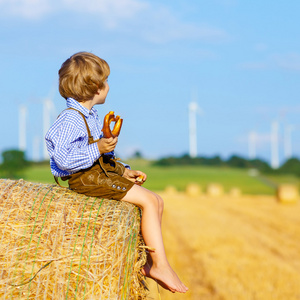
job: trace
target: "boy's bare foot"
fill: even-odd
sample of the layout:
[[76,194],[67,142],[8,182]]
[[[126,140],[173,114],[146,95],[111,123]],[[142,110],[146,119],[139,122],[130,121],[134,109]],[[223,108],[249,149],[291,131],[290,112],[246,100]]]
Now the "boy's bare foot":
[[157,267],[149,263],[147,263],[143,268],[141,273],[145,276],[155,280],[159,284],[164,288],[174,293],[177,292],[184,293],[188,291],[188,289],[180,280],[177,275],[172,269],[169,265]]

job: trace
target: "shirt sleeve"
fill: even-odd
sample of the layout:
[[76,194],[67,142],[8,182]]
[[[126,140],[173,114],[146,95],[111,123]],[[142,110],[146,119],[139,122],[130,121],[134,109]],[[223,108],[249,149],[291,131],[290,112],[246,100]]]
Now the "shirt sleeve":
[[52,147],[51,156],[58,168],[71,174],[83,169],[90,167],[94,162],[94,161],[100,157],[99,150],[97,144],[98,143],[88,144],[88,137],[86,132],[81,130],[74,122],[64,121],[60,126],[51,140]]

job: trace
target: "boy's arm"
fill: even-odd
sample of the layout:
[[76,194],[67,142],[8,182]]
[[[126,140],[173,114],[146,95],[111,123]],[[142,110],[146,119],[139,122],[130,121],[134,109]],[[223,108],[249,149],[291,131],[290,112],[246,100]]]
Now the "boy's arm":
[[113,151],[114,150],[116,146],[118,141],[118,137],[112,138],[112,137],[110,138],[100,138],[100,139],[97,143],[98,149],[100,154],[108,153]]
[[56,127],[50,129],[46,136],[46,140],[49,153],[50,156],[60,170],[67,172],[70,174],[89,167],[98,159],[100,155],[97,143],[87,145],[87,136],[85,132],[85,128],[80,129],[79,125],[73,122],[64,122],[63,124],[61,123]]
[[[115,158],[115,155],[114,150],[118,141],[118,137],[114,137],[116,138],[101,138],[97,143],[100,154],[102,154],[104,153],[113,158]],[[122,161],[118,161],[126,167],[124,168],[130,169],[130,166],[127,164],[122,162]],[[113,150],[110,150],[111,149]],[[109,150],[111,151],[108,151]]]
[[135,170],[125,169],[123,176],[124,177],[133,182],[139,185],[143,184],[146,180],[147,179],[147,175],[144,173],[140,171]]

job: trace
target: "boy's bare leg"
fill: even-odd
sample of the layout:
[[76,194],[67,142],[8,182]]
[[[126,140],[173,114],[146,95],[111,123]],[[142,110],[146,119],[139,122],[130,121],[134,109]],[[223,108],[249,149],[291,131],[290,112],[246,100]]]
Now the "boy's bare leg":
[[[150,248],[147,253],[147,261],[142,270],[143,275],[151,278],[150,273],[153,263],[153,261],[150,254],[151,252]],[[163,200],[155,193],[148,190],[146,190],[154,195],[152,196],[159,197],[156,199],[160,202],[158,214],[160,223],[161,226],[162,220],[163,211],[164,205]],[[166,285],[161,282],[159,282],[160,285],[166,289],[168,289],[170,290]]]
[[146,245],[156,250],[150,252],[151,260],[148,259],[149,263],[144,269],[143,271],[146,276],[156,280],[163,287],[173,292],[178,292],[185,293],[188,289],[180,280],[169,264],[166,256],[162,238],[161,225],[162,211],[163,203],[161,198],[154,193],[138,185],[134,185],[128,192],[122,200],[139,206],[143,211],[142,215],[141,228],[142,234]]

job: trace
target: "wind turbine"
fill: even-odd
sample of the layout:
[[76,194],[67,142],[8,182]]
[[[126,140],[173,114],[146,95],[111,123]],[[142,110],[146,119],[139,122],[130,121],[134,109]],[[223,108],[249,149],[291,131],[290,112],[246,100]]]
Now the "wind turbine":
[[[44,142],[44,138],[51,125],[52,119],[54,118],[55,110],[55,106],[52,100],[54,97],[55,90],[54,87],[53,87],[50,92],[48,97],[44,99],[43,104],[43,139],[42,139]],[[46,144],[47,143],[43,142],[43,159],[48,161],[49,157],[47,149]]]
[[256,146],[257,140],[258,136],[257,138],[257,133],[255,131],[251,131],[249,134],[248,139],[248,148],[249,158],[251,159],[255,159],[256,157]]
[[[189,104],[189,153],[190,157],[194,158],[197,157],[197,129],[196,116],[202,112],[194,98]],[[192,97],[195,98],[197,97]]]
[[21,104],[20,106],[19,104],[19,150],[22,151],[26,151],[26,136],[27,114],[27,108],[26,106]]
[[279,144],[278,137],[279,126],[278,121],[274,121],[271,125],[271,166],[273,169],[277,169],[279,166],[279,152],[278,148]]
[[294,126],[292,125],[287,125],[285,126],[284,135],[284,149],[285,159],[287,160],[291,158],[292,156],[292,145],[291,134],[294,129]]

